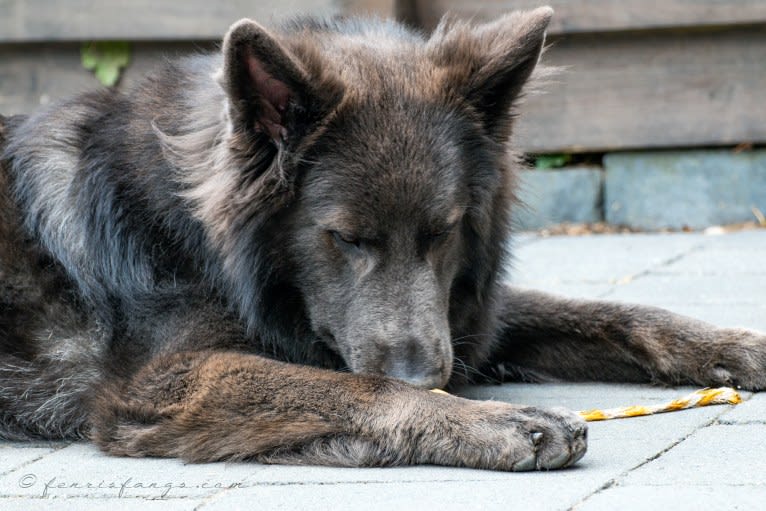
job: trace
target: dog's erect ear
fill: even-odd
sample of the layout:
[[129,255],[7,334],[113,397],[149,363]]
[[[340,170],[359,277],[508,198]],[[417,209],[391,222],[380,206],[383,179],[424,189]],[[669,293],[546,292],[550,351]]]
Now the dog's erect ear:
[[318,53],[308,47],[302,48],[302,55],[296,56],[265,28],[250,19],[243,19],[233,25],[225,37],[223,45],[224,63],[222,85],[229,98],[231,119],[235,130],[252,130],[263,133],[276,141],[285,141],[294,136],[300,136],[310,125],[328,112],[340,99],[343,89],[339,82],[326,75],[321,66]]
[[493,22],[476,26],[463,22],[451,23],[443,19],[428,42],[430,56],[436,64],[446,70],[445,86],[449,93],[455,93],[468,100],[481,116],[490,136],[502,142],[510,135],[510,109],[536,66],[544,45],[546,29],[554,11],[549,7],[542,7],[531,11],[509,13]]

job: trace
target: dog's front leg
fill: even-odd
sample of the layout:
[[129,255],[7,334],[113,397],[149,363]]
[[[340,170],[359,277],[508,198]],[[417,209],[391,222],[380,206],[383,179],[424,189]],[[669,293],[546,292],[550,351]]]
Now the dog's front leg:
[[172,456],[198,462],[231,459],[253,459],[267,462],[370,466],[424,463],[506,470],[554,469],[572,464],[586,452],[585,423],[571,412],[512,406],[504,403],[471,401],[416,388],[389,378],[341,373],[271,361],[257,356],[228,352],[189,352],[162,357],[153,361],[125,384],[103,387],[92,405],[91,436],[107,453],[131,456]]
[[704,385],[735,385],[752,390],[766,389],[766,335],[755,331],[719,327],[654,307],[596,301],[567,299],[539,292],[508,287],[502,301],[500,340],[491,361],[492,365],[503,364],[514,376],[534,380],[556,379],[640,382],[652,381],[672,384],[689,383]]

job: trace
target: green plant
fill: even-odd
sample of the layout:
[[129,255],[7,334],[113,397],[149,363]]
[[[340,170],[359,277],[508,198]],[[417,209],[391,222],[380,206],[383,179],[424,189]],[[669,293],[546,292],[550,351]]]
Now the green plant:
[[81,62],[83,67],[93,72],[95,76],[104,86],[111,87],[117,83],[120,77],[122,69],[127,66],[130,61],[130,47],[127,42],[113,41],[105,41],[101,42],[92,42],[84,44],[81,48]]
[[562,167],[571,162],[573,156],[569,154],[549,154],[547,155],[538,155],[535,160],[535,168],[539,170],[547,170]]

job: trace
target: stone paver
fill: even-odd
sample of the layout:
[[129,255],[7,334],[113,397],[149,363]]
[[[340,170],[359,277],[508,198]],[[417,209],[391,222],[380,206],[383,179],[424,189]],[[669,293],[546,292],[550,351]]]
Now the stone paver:
[[714,424],[696,431],[690,437],[657,459],[633,471],[621,483],[625,485],[663,486],[745,486],[749,485],[766,487],[763,470],[753,470],[753,461],[766,459],[766,424],[723,425]]
[[[719,422],[725,424],[751,424],[756,423],[766,425],[766,393],[755,394],[748,402],[746,406],[738,406],[726,412],[719,418]],[[761,440],[766,440],[766,438],[761,438]]]
[[42,458],[48,454],[52,453],[59,444],[57,444],[53,447],[42,448],[34,447],[29,447],[21,448],[15,447],[19,444],[7,443],[0,443],[0,476],[4,475]]
[[92,496],[102,498],[122,497],[127,498],[143,497],[152,498],[163,497],[167,499],[209,496],[222,488],[236,485],[259,470],[263,470],[263,466],[240,464],[217,464],[195,465],[185,464],[177,460],[152,458],[139,460],[105,456],[90,443],[75,443],[14,470],[0,478],[0,495],[37,497],[41,496],[72,497]]
[[611,285],[634,280],[636,276],[656,268],[660,268],[702,247],[710,237],[699,234],[679,235],[662,234],[656,235],[639,234],[626,236],[552,237],[524,245],[513,254],[511,282],[544,290],[550,285],[562,282],[577,284],[604,284]]
[[598,167],[575,167],[553,170],[533,170],[522,172],[520,178],[520,200],[525,206],[518,208],[515,219],[520,229],[540,229],[550,225],[566,222],[581,223],[591,223],[603,220],[602,207],[603,170]]
[[611,511],[629,509],[658,510],[671,509],[675,511],[732,510],[750,511],[761,509],[766,501],[766,489],[758,487],[745,488],[734,486],[691,487],[679,487],[675,486],[655,487],[629,486],[631,487],[617,487],[598,494],[581,505],[576,507],[576,511]]
[[[164,511],[170,509],[174,511],[192,511],[202,506],[202,501],[190,499],[176,499],[171,501],[159,499],[141,499],[127,498],[106,500],[89,497],[67,498],[11,498],[0,498],[0,505],[4,511],[127,511],[131,510],[150,511]],[[252,510],[252,506],[242,506]]]
[[[0,443],[0,510],[61,509],[168,509],[172,510],[285,509],[517,509],[590,510],[613,509],[759,509],[766,500],[766,394],[743,393],[746,402],[737,406],[719,406],[661,415],[590,424],[588,454],[572,470],[516,474],[430,466],[389,469],[343,469],[323,467],[268,466],[246,463],[185,464],[176,460],[115,458],[105,456],[88,443]],[[695,234],[598,236],[577,238],[543,238],[526,234],[516,243],[513,283],[574,296],[638,301],[670,308],[723,326],[742,326],[766,330],[766,310],[760,295],[766,281],[766,266],[759,265],[766,255],[766,232],[747,232],[717,236]],[[578,409],[662,402],[692,391],[689,387],[669,389],[645,385],[565,384],[515,384],[464,388],[459,391],[466,397]]]
[[609,223],[629,225],[645,229],[657,229],[665,227],[701,229],[711,225],[741,222],[754,219],[752,208],[764,209],[766,202],[766,150],[757,150],[737,153],[729,150],[689,150],[630,153],[612,153],[604,156],[606,174],[604,192],[605,217]]

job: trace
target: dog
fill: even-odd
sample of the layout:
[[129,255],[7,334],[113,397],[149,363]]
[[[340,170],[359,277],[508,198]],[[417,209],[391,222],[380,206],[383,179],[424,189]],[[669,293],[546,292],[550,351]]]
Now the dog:
[[521,156],[508,149],[517,107],[543,51],[551,8],[509,13],[486,25],[444,20],[428,38],[390,21],[300,18],[271,29],[247,19],[235,23],[224,37],[220,54],[193,56],[169,63],[126,94],[110,90],[87,93],[30,115],[2,118],[0,197],[0,438],[89,438],[109,455],[177,457],[196,462],[231,460],[348,466],[434,464],[514,471],[563,468],[578,462],[587,449],[587,425],[572,411],[468,400],[427,390],[461,383],[500,380],[585,380],[737,385],[750,390],[766,389],[766,336],[757,332],[721,328],[651,307],[567,299],[504,285],[502,277]]

